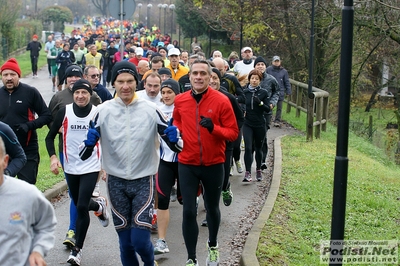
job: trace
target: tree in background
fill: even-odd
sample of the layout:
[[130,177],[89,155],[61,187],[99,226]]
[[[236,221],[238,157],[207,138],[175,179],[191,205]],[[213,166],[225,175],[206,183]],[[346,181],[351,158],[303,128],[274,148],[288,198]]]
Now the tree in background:
[[63,32],[65,28],[64,22],[72,23],[73,19],[73,15],[71,10],[67,7],[56,5],[58,6],[53,6],[45,8],[40,14],[39,18],[44,22],[46,23],[53,22],[54,24],[54,30],[57,31]]
[[3,57],[8,57],[8,47],[10,43],[13,43],[15,37],[14,31],[15,23],[20,13],[22,4],[21,0],[10,1],[6,0],[0,0],[0,30],[2,37],[1,43],[2,49],[2,53]]
[[[109,16],[109,12],[108,5],[110,1],[111,0],[91,0],[93,4],[99,11],[103,16]],[[135,4],[134,0],[133,2],[132,0],[132,4]]]

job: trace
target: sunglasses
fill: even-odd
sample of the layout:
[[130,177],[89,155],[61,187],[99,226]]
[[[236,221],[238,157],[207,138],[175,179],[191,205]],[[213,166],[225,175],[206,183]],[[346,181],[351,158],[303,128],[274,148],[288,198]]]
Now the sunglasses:
[[93,79],[101,77],[100,76],[100,74],[92,74],[94,75],[90,75],[90,77]]

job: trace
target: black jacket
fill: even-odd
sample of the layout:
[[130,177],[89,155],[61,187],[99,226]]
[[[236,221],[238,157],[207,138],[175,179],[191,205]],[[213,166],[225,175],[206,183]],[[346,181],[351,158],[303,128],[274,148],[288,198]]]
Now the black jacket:
[[[254,91],[249,91],[248,84],[244,90],[244,97],[238,97],[238,103],[245,103],[246,109],[245,121],[243,122],[247,125],[251,127],[265,127],[266,121],[265,122],[264,112],[268,113],[271,111],[269,105],[269,95],[268,91],[260,87],[256,87]],[[258,97],[263,103],[261,106],[255,102],[254,97]]]
[[[51,122],[52,118],[51,113],[41,95],[37,89],[26,84],[20,83],[11,94],[4,86],[0,90],[0,121],[1,121],[9,125],[14,131],[17,136],[19,141],[25,152],[30,151],[38,151],[38,141],[36,129],[42,127]],[[29,130],[26,132],[18,126],[24,123],[24,127]]]
[[26,50],[30,51],[30,56],[33,57],[38,57],[39,55],[39,51],[40,51],[42,47],[40,42],[38,41],[32,41],[28,43]]

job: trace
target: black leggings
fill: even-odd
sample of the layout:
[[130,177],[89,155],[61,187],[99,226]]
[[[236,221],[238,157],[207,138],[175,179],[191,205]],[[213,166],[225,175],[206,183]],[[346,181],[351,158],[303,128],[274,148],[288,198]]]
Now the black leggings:
[[238,137],[233,143],[233,157],[235,162],[240,160],[241,148],[241,143],[243,134],[242,133],[242,128],[240,128]]
[[200,182],[203,184],[204,203],[207,211],[206,216],[209,234],[209,242],[210,246],[215,246],[217,243],[217,238],[221,216],[219,206],[221,192],[223,180],[224,168],[223,163],[209,166],[195,166],[178,163],[179,177],[180,187],[183,200],[183,214],[182,231],[188,255],[188,259],[196,259],[196,249],[199,231],[198,224],[196,219],[197,215],[196,199]]
[[[158,209],[163,210],[167,210],[169,207],[171,190],[175,183],[178,178],[178,162],[167,162],[160,159],[160,162],[158,172],[156,179],[156,185],[158,197]],[[179,182],[178,185],[179,187]]]
[[230,169],[232,160],[232,156],[234,148],[234,146],[233,148],[234,142],[232,142],[226,141],[225,159],[224,168],[224,178],[223,183],[222,190],[225,191],[229,188],[230,184],[229,180],[230,176]]
[[98,203],[91,199],[93,191],[95,187],[99,173],[100,172],[94,172],[80,175],[74,175],[65,173],[69,188],[73,201],[76,205],[77,209],[76,234],[76,246],[81,249],[83,246],[84,241],[86,236],[90,221],[89,211],[98,211],[99,207]]
[[253,147],[255,152],[256,168],[258,171],[261,167],[261,162],[263,154],[262,149],[266,134],[266,130],[265,126],[257,127],[251,127],[244,123],[243,130],[243,135],[245,146],[245,150],[244,159],[246,171],[251,172],[251,167],[253,160]]

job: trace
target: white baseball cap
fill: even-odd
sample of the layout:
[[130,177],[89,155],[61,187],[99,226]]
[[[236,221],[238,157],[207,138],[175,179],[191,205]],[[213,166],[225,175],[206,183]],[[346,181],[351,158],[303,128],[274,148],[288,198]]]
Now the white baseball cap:
[[168,52],[168,56],[176,55],[179,56],[180,54],[180,50],[177,48],[171,48]]

